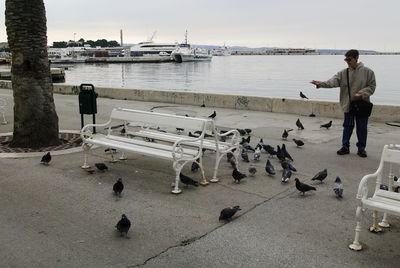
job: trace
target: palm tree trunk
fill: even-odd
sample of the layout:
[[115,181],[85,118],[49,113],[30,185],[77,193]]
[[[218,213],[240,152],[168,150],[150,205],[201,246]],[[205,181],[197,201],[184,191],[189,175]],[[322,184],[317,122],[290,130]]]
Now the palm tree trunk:
[[36,148],[61,144],[58,135],[58,117],[55,110],[53,95],[53,88],[47,52],[47,33],[45,9],[43,0],[6,0],[6,26],[9,46],[12,53],[12,65],[11,69],[14,100],[14,120],[13,139],[10,146],[15,147]]

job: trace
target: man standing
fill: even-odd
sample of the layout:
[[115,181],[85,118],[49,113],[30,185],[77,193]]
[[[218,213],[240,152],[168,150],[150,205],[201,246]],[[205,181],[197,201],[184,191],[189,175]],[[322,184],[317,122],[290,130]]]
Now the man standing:
[[[350,140],[354,126],[354,117],[348,113],[350,105],[349,95],[351,95],[351,100],[362,99],[369,102],[369,97],[374,93],[376,86],[375,76],[372,70],[364,66],[363,62],[358,62],[359,54],[357,50],[352,49],[345,53],[345,60],[348,66],[349,67],[340,71],[330,79],[324,82],[314,80],[310,82],[318,88],[329,88],[340,87],[340,103],[341,107],[344,112],[344,116],[342,142],[342,148],[336,152],[340,155],[350,154]],[[357,144],[358,150],[357,154],[361,157],[367,157],[366,151],[368,116],[361,117],[356,115],[355,119],[356,125],[356,131],[358,140]]]

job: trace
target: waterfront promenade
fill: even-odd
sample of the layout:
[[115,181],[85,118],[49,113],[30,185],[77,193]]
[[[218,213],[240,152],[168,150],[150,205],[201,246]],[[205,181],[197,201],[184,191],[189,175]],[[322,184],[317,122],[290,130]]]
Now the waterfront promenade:
[[[339,148],[342,128],[340,119],[334,119],[331,130],[320,129],[318,125],[328,122],[329,118],[300,116],[306,130],[290,132],[287,148],[295,160],[293,164],[298,170],[287,185],[280,182],[281,167],[276,160],[272,160],[278,172],[276,177],[266,177],[264,167],[268,155],[263,152],[260,162],[253,163],[259,171],[254,178],[248,178],[238,185],[232,182],[230,165],[223,158],[220,169],[220,182],[203,187],[185,189],[177,196],[170,194],[170,185],[174,177],[170,162],[137,155],[128,155],[129,161],[108,164],[109,155],[104,154],[104,149],[95,149],[89,159],[90,163],[105,162],[110,168],[109,172],[89,174],[80,168],[83,160],[83,152],[54,156],[50,166],[39,165],[40,157],[17,159],[0,159],[1,172],[0,181],[0,267],[305,267],[397,267],[399,262],[400,218],[390,217],[391,229],[377,235],[367,232],[371,219],[369,210],[364,218],[361,239],[365,249],[361,252],[353,252],[347,248],[354,238],[356,200],[355,194],[362,175],[374,172],[378,166],[383,145],[387,143],[400,143],[400,128],[388,126],[383,123],[371,122],[368,140],[368,158],[364,159],[357,156],[353,147],[352,154],[338,157],[335,152]],[[146,102],[99,98],[97,122],[105,122],[114,106],[138,109],[205,117],[217,110],[217,125],[228,128],[253,128],[251,145],[255,145],[261,137],[270,145],[282,144],[281,135],[284,128],[294,128],[298,115],[218,108],[154,102]],[[55,99],[60,129],[80,130],[77,95],[56,95]],[[317,191],[300,197],[294,186],[294,177],[311,184],[311,176],[325,168],[329,169],[325,184],[316,185]],[[114,228],[122,213],[126,213],[133,223],[129,239],[119,238]],[[221,208],[240,204],[242,209],[234,220],[226,224],[217,221]],[[332,187],[335,176],[340,176],[344,183],[344,197],[341,201],[334,197]],[[118,202],[112,194],[112,186],[118,177],[123,178],[126,188],[122,197]],[[12,122],[12,91],[1,89],[0,96],[7,100],[6,119]],[[290,138],[299,138],[305,141],[305,148],[297,149]],[[213,166],[214,153],[206,152],[205,166]],[[12,123],[0,126],[0,133],[12,131]],[[192,174],[188,167],[183,172],[198,179],[200,174]],[[240,161],[241,170],[247,171],[249,164]],[[209,179],[212,171],[208,169],[206,175]],[[92,119],[88,115],[86,124]]]

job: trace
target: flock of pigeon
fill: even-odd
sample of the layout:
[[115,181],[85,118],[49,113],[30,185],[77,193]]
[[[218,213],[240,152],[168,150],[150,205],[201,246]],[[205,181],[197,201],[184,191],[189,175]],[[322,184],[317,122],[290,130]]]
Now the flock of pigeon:
[[[241,146],[241,157],[243,161],[249,163],[249,151],[253,152],[253,159],[256,163],[261,160],[261,151],[263,150],[269,154],[270,158],[276,157],[279,161],[282,167],[282,183],[287,183],[292,176],[292,172],[297,172],[296,168],[292,164],[294,161],[292,157],[288,152],[284,143],[281,146],[277,145],[276,149],[272,146],[264,143],[262,138],[254,148],[250,144],[252,129],[237,129],[241,136],[247,136],[247,138],[242,137]],[[247,178],[246,174],[240,172],[237,167],[233,152],[227,154],[227,160],[233,168],[232,176],[235,183],[239,184],[241,180]],[[131,226],[131,222],[125,214],[122,214],[121,218],[117,223],[115,227],[122,236],[128,238],[128,232]],[[241,210],[240,206],[235,206],[222,209],[220,213],[219,220],[229,221],[235,215],[237,211]],[[316,187],[300,182],[299,178],[295,178],[295,185],[297,190],[303,195],[307,192],[312,190],[316,191]],[[118,197],[122,197],[124,186],[121,177],[114,184],[112,189],[114,194]],[[334,183],[333,191],[340,199],[343,195],[343,184],[338,176]],[[181,173],[180,180],[187,188],[189,185],[198,187],[199,183],[188,176]],[[276,176],[275,168],[268,158],[265,167],[266,174],[270,176]],[[311,180],[323,182],[327,176],[327,168],[317,173]],[[41,163],[48,166],[52,158],[49,151],[41,158]],[[107,171],[108,167],[103,163],[95,163],[95,167],[102,172]],[[251,177],[256,175],[257,171],[256,166],[250,166],[248,170]],[[287,140],[289,133],[292,129],[284,129],[282,136],[282,140]],[[304,141],[297,139],[292,139],[296,146],[300,147],[304,146]],[[196,172],[199,168],[198,162],[193,162],[191,168],[191,172]],[[304,127],[299,118],[295,123],[299,130],[304,130]],[[332,121],[320,126],[329,130],[332,125]],[[108,148],[105,152],[115,153],[115,149]],[[216,110],[208,117],[214,119],[216,116]],[[196,132],[193,133],[189,132],[189,136],[198,137]],[[88,169],[87,172],[94,173],[94,169]],[[308,99],[301,91],[300,96]],[[177,129],[177,131],[183,131],[183,129]],[[222,141],[225,141],[225,137],[222,137]]]

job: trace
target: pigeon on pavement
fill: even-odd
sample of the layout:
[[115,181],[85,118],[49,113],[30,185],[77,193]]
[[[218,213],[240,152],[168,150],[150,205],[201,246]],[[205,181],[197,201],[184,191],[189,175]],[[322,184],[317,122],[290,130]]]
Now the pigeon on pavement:
[[284,183],[288,182],[292,174],[291,170],[289,169],[283,169],[282,175],[282,179],[281,179]]
[[269,145],[263,145],[263,149],[271,156],[269,157],[274,157],[272,156],[277,155],[277,153],[273,147]]
[[276,174],[275,171],[274,167],[271,163],[270,160],[267,160],[267,162],[265,168],[266,172],[270,175],[272,176]]
[[327,174],[327,169],[324,169],[324,170],[317,173],[311,180],[319,180],[320,182],[321,184],[326,177],[327,177],[328,173]]
[[284,161],[283,162],[282,160],[281,165],[283,169],[290,169],[292,171],[296,172],[297,170],[291,163],[286,160]]
[[297,146],[298,147],[300,147],[304,145],[304,142],[301,140],[293,139],[293,140]]
[[320,125],[320,128],[324,128],[329,129],[332,125],[332,121],[329,121],[328,123]]
[[45,165],[48,165],[52,158],[50,152],[49,152],[44,155],[43,156],[41,160],[41,163]]
[[261,156],[261,152],[259,148],[257,148],[254,153],[253,157],[254,161],[259,161]]
[[232,176],[234,180],[236,183],[240,183],[241,180],[247,177],[247,175],[240,172],[236,169],[234,169],[232,173]]
[[335,194],[338,198],[342,198],[343,194],[343,185],[340,178],[338,177],[336,177],[333,188],[333,190]]
[[284,144],[282,144],[282,151],[284,155],[284,157],[290,159],[292,161],[294,161],[290,154],[288,153],[286,149],[286,145]]
[[301,183],[298,178],[295,178],[296,184],[297,191],[298,189],[304,196],[305,192],[312,190],[316,191],[316,188],[312,186],[308,185],[304,183]]
[[103,163],[95,163],[96,168],[99,170],[104,172],[104,171],[108,170],[108,167]]
[[193,161],[195,162],[192,162],[191,169],[192,172],[197,172],[200,167],[197,161]]
[[115,184],[113,186],[113,190],[114,194],[120,197],[121,197],[121,194],[124,188],[124,183],[123,185],[122,180],[120,177]]
[[251,165],[248,169],[250,176],[255,176],[255,175],[257,171],[256,167],[252,166]]
[[296,125],[300,131],[300,129],[303,130],[304,130],[304,126],[303,125],[300,121],[300,119],[297,119],[296,124]]
[[124,232],[127,239],[128,237],[128,232],[131,226],[131,222],[130,221],[125,214],[122,214],[121,218],[118,222],[116,226],[115,226],[120,233],[120,234],[122,238],[123,234]]
[[200,184],[196,181],[185,175],[181,173],[180,174],[180,181],[184,184],[185,184],[186,187],[188,187],[188,185],[192,185],[196,187],[200,186],[198,185]]
[[289,134],[288,132],[292,131],[294,129],[287,129],[289,130],[284,129],[284,131],[282,135],[282,139],[286,140]]
[[223,220],[227,220],[228,221],[234,216],[237,211],[241,210],[240,207],[241,206],[233,206],[235,207],[231,207],[225,208],[220,212],[219,221]]
[[249,159],[247,151],[244,149],[242,149],[241,156],[243,160],[243,161],[248,162],[249,162]]

